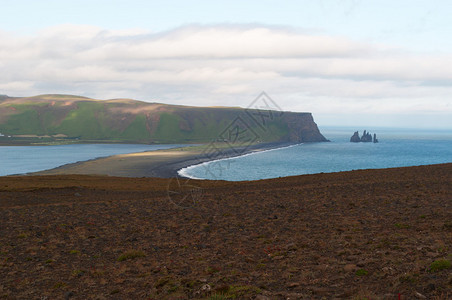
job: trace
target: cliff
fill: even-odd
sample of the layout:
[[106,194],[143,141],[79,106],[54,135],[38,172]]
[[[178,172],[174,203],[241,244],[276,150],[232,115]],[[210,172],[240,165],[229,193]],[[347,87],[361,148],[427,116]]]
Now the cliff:
[[202,143],[218,140],[240,143],[279,142],[321,142],[326,140],[320,132],[310,113],[284,112],[221,107],[196,107],[151,103],[128,99],[98,100],[73,95],[43,95],[32,97],[18,98],[4,96],[0,98],[0,132],[13,137],[0,139],[2,143],[21,140],[57,141],[153,143]]
[[289,131],[289,141],[294,142],[326,142],[328,141],[321,133],[317,125],[314,121],[313,117],[311,113],[301,113],[287,112],[283,114],[284,120],[288,125]]

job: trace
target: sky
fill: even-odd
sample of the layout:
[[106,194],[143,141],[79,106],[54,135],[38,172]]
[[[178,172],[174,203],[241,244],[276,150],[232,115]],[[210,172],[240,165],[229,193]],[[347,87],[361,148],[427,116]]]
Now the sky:
[[197,106],[248,106],[264,90],[280,108],[287,111],[312,112],[319,126],[358,126],[391,127],[452,129],[452,1],[322,0],[313,1],[255,0],[242,1],[168,0],[164,1],[120,0],[0,0],[0,93],[12,96],[28,96],[42,94],[74,94],[98,99],[131,98],[144,101]]

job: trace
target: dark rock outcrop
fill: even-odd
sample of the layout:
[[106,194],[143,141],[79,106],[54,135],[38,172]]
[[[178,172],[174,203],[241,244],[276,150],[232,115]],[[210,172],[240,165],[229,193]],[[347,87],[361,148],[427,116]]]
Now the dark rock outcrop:
[[288,141],[300,143],[301,142],[329,142],[321,133],[317,125],[314,121],[313,117],[311,113],[284,112],[281,117],[283,124],[287,124],[288,130]]
[[358,131],[356,131],[350,139],[350,142],[361,142],[361,141]]
[[364,131],[362,137],[359,136],[359,132],[358,131],[354,132],[353,136],[350,138],[350,142],[356,142],[354,143],[363,142],[369,142],[378,143],[378,138],[377,140],[375,132],[372,139],[372,134],[371,134],[365,130]]
[[367,130],[364,130],[363,135],[361,138],[361,142],[372,142],[372,135],[368,132],[365,131]]
[[373,143],[378,143],[378,139],[376,138],[376,134],[374,133],[373,139]]

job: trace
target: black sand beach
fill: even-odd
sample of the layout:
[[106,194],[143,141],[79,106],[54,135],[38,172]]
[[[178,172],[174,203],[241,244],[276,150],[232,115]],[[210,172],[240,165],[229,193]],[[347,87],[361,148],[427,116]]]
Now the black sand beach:
[[228,158],[265,150],[274,149],[292,145],[295,143],[263,143],[247,146],[233,146],[225,145],[221,148],[217,147],[211,147],[210,145],[160,150],[130,154],[118,155],[70,164],[65,165],[49,170],[32,173],[28,175],[52,175],[73,174],[102,175],[128,177],[151,177],[170,178],[179,176],[177,172],[181,169],[190,166],[213,160]]

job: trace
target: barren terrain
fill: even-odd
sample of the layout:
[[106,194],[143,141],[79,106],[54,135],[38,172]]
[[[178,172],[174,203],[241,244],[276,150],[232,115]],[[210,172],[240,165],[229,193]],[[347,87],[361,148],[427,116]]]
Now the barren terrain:
[[450,263],[452,259],[452,164],[310,175],[249,182],[190,181],[158,178],[129,178],[73,175],[0,177],[0,298],[11,299],[328,299],[451,299],[452,277]]

